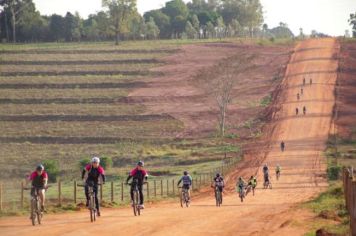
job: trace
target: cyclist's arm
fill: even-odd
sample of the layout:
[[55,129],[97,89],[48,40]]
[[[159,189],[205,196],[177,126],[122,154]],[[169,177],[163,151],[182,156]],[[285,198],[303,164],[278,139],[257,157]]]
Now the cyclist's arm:
[[127,184],[132,177],[130,174],[127,178],[126,182]]
[[177,185],[179,185],[181,183],[182,179],[182,178],[178,181]]
[[189,176],[190,181],[190,185],[192,185],[192,178],[193,177]]
[[83,168],[81,177],[82,179],[83,180],[84,180],[85,172],[86,174],[86,170],[87,169]]

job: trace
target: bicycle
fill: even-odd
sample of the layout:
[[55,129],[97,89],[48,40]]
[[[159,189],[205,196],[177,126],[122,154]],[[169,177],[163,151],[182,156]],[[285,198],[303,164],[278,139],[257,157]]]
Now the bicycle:
[[[31,190],[31,203],[30,201],[31,213],[30,218],[33,226],[37,225],[36,224],[36,222],[41,225],[41,221],[43,216],[43,211],[42,213],[39,197],[39,191],[43,189],[42,188],[31,187],[29,188],[22,188],[25,190]],[[45,188],[44,188],[45,190],[49,187]]]
[[[92,222],[96,222],[97,210],[95,202],[94,184],[93,182],[89,182],[89,183],[81,185],[80,184],[77,186],[84,187],[88,186],[88,190],[89,200],[88,209],[90,213],[90,221]],[[103,184],[99,184],[97,185],[101,185]]]
[[186,207],[188,207],[190,206],[189,191],[188,193],[189,189],[181,187],[178,188],[182,189],[180,196],[180,203],[182,208],[183,208],[185,204]]
[[280,171],[276,171],[276,176],[277,182],[279,180],[280,176]]
[[[133,199],[132,206],[134,214],[134,216],[140,216],[141,212],[141,210],[140,201],[141,201],[138,187],[138,183],[136,182],[130,182],[132,183],[128,183],[128,185],[133,186]],[[147,184],[147,182],[142,183],[145,184]]]
[[243,201],[246,196],[246,190],[245,186],[241,187],[240,186],[238,187],[239,191],[239,197],[241,201],[242,203]]
[[272,184],[270,180],[268,179],[269,180],[265,180],[264,183],[264,189],[268,189],[266,188],[272,189]]
[[219,207],[222,205],[222,199],[223,201],[222,193],[219,189],[219,186],[215,186],[215,192],[216,206]]

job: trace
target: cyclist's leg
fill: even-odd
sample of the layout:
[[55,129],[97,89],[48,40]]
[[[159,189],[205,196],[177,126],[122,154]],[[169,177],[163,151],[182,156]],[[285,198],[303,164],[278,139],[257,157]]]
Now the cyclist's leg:
[[134,202],[134,187],[132,184],[130,190],[130,195],[132,203]]
[[144,203],[143,187],[142,185],[138,185],[138,187],[140,198],[140,205],[143,205]]
[[100,206],[98,198],[98,185],[94,185],[93,188],[94,195],[96,208],[99,213],[100,208],[99,210]]
[[86,205],[88,208],[89,204],[89,192],[88,194],[89,190],[89,189],[87,185],[86,184],[84,188],[86,200]]
[[43,189],[39,189],[38,191],[40,199],[41,207],[42,212],[44,210],[45,200],[45,190]]

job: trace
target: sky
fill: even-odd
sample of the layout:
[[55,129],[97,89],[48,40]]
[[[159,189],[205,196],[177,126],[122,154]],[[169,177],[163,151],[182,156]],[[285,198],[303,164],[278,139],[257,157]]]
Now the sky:
[[[347,21],[349,18],[350,13],[356,13],[356,0],[261,0],[263,7],[265,21],[271,29],[281,22],[286,23],[295,34],[299,34],[299,28],[303,28],[304,33],[310,33],[313,29],[333,36],[344,35],[346,29],[352,30]],[[54,13],[64,15],[67,11],[74,12],[78,11],[82,17],[87,17],[89,14],[94,13],[102,9],[101,0],[34,0],[37,8],[42,14],[49,15]],[[141,14],[147,11],[160,8],[165,5],[166,0],[138,0],[138,9]],[[187,2],[190,0],[183,0]]]

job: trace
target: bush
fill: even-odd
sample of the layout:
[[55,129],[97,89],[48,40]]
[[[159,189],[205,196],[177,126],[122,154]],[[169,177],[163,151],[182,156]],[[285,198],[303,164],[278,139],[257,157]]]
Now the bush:
[[101,157],[100,160],[100,164],[104,169],[108,169],[112,168],[113,164],[113,161],[111,157]]
[[44,164],[45,170],[48,174],[49,182],[56,182],[57,179],[59,175],[59,165],[58,161],[54,160],[45,160],[42,162],[43,166]]
[[340,175],[341,170],[341,166],[331,166],[329,167],[328,167],[327,171],[328,179],[331,180],[338,180]]
[[84,158],[80,160],[79,163],[80,168],[83,169],[89,162],[90,164],[90,158]]

